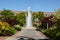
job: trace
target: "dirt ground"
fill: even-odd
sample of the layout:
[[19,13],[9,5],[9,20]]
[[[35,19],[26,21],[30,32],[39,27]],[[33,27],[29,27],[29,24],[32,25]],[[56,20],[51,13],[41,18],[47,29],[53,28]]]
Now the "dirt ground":
[[0,40],[6,40],[4,39],[8,38],[8,36],[4,36],[6,37],[2,36],[1,35]]

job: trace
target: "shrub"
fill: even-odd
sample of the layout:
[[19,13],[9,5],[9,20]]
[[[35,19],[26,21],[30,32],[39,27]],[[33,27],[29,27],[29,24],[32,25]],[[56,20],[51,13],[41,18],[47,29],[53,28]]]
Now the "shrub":
[[21,30],[21,27],[15,27],[16,30],[19,31]]
[[16,18],[17,21],[18,19],[18,25],[19,23],[21,27],[22,26],[25,24],[26,19],[25,12],[21,12],[15,16]]
[[18,25],[15,25],[15,29],[18,31],[22,30],[20,29],[22,28]]
[[12,35],[16,33],[16,29],[12,27],[9,27],[9,30],[8,30],[10,33]]
[[4,22],[0,21],[0,30],[9,30],[7,29],[11,26],[6,22]]
[[6,19],[6,22],[10,24],[10,26],[11,26],[15,25],[19,22],[15,19],[8,18],[10,19]]
[[53,27],[52,27],[49,29],[47,29],[43,31],[41,31],[49,37],[54,39],[52,40],[60,40],[60,29],[56,29],[58,28],[55,26]]
[[3,9],[0,13],[2,21],[4,21],[8,18],[10,18],[14,16],[14,13],[10,10]]
[[0,21],[0,36],[6,36],[15,34],[16,30],[15,28],[11,27],[10,26],[7,22],[4,22]]

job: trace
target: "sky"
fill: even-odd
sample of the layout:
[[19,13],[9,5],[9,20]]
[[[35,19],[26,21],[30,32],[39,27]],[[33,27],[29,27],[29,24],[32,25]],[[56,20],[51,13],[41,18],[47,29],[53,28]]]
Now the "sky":
[[19,11],[25,10],[26,12],[28,9],[28,7],[31,7],[31,11],[40,11],[49,12],[53,12],[55,8],[56,9],[60,8],[60,0],[0,0],[0,10],[6,9]]

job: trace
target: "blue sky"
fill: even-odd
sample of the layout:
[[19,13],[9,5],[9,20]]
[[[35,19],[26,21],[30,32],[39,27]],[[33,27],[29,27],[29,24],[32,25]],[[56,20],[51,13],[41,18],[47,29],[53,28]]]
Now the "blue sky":
[[0,0],[0,10],[4,9],[3,8],[11,10],[15,10],[19,11],[23,10],[27,10],[29,6],[31,7],[31,11],[40,11],[49,12],[53,12],[55,8],[56,9],[60,8],[60,0]]

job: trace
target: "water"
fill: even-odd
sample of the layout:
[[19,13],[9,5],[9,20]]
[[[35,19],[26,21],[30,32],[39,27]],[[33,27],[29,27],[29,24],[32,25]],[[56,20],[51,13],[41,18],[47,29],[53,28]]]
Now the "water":
[[32,13],[30,11],[30,7],[28,7],[28,15],[26,17],[26,27],[28,28],[32,28],[33,27],[32,24]]

